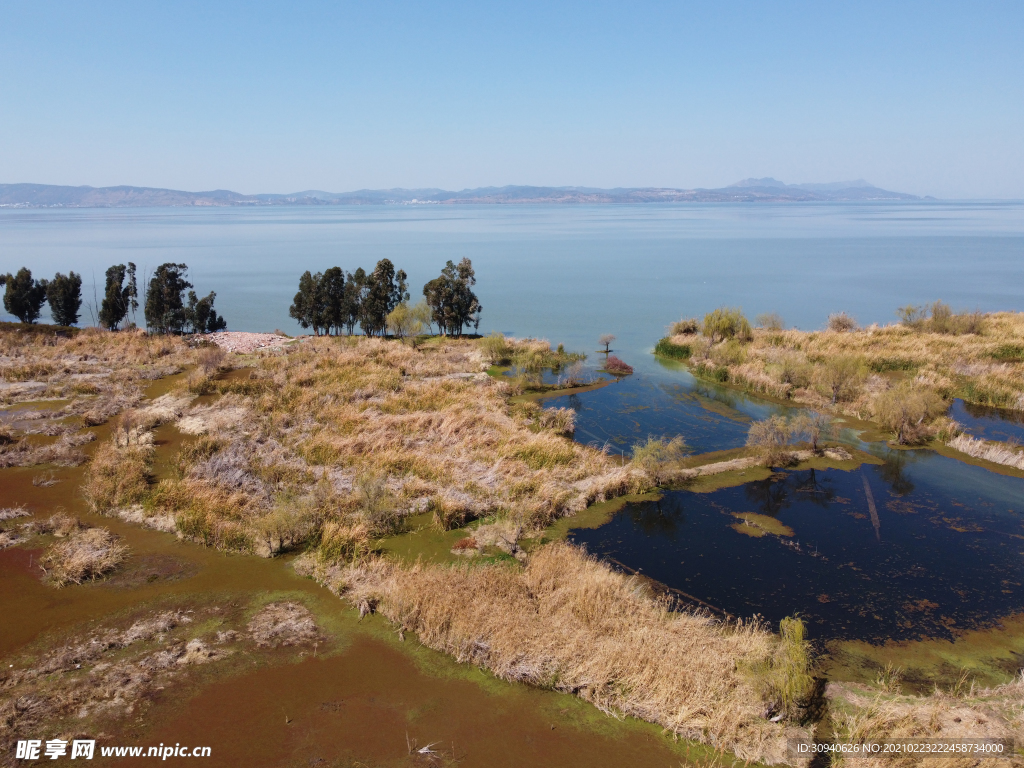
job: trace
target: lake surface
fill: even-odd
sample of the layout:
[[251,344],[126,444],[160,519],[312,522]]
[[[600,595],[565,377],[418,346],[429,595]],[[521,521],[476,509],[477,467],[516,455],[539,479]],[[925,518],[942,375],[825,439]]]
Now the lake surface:
[[[217,306],[234,330],[299,330],[286,314],[302,270],[370,268],[384,256],[409,273],[413,295],[451,259],[472,258],[484,312],[480,330],[541,337],[593,355],[599,334],[614,333],[613,351],[636,369],[635,375],[601,389],[546,401],[578,410],[577,440],[624,453],[649,436],[681,436],[698,453],[743,445],[749,422],[786,409],[693,378],[682,365],[655,359],[650,350],[670,322],[724,305],[742,306],[749,316],[777,310],[790,326],[821,328],[829,313],[845,309],[864,323],[893,321],[897,306],[943,299],[955,308],[1024,311],[1024,203],[1001,202],[893,204],[388,207],[225,209],[0,210],[0,273],[28,265],[38,277],[75,269],[89,283],[110,265],[135,260],[142,275],[165,261],[188,263],[199,293],[217,290]],[[808,618],[812,637],[893,638],[948,634],[1024,609],[1024,480],[1004,477],[924,451],[890,453],[875,445],[885,462],[855,471],[781,472],[771,480],[705,494],[673,490],[660,502],[629,506],[600,529],[574,532],[575,541],[734,615],[760,614],[774,622],[796,612]],[[954,406],[954,415],[976,433],[994,439],[1021,435],[1021,425],[1002,414]],[[737,530],[735,512],[769,515],[793,530],[793,535],[752,537]]]
[[[742,306],[749,316],[777,310],[789,324],[804,328],[822,327],[829,313],[845,309],[864,323],[893,321],[898,306],[942,299],[955,307],[1024,310],[1024,203],[1006,202],[833,204],[725,204],[602,206],[363,206],[314,208],[0,209],[0,270],[7,272],[27,264],[38,277],[75,269],[88,285],[112,264],[135,261],[142,276],[164,262],[187,262],[198,292],[217,291],[217,305],[233,330],[300,330],[287,314],[301,272],[334,266],[370,268],[384,256],[409,273],[413,297],[451,259],[471,258],[477,271],[477,291],[484,308],[482,329],[545,337],[574,349],[593,350],[601,332],[619,336],[618,349],[630,354],[650,348],[670,322],[682,315],[700,315],[722,304]],[[94,298],[87,284],[85,300]]]

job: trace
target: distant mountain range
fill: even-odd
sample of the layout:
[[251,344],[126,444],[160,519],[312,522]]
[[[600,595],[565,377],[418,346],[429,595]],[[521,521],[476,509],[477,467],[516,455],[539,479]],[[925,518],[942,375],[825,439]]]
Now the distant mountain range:
[[577,204],[618,204],[664,202],[730,202],[907,201],[923,199],[913,195],[880,189],[863,180],[817,184],[786,184],[772,178],[744,180],[720,189],[614,188],[507,186],[470,189],[455,192],[438,189],[409,189],[363,190],[341,193],[310,190],[289,194],[268,194],[246,195],[226,190],[191,192],[155,188],[124,186],[96,188],[31,184],[0,184],[0,207],[71,207],[76,208],[206,206],[441,204],[518,204],[541,203]]

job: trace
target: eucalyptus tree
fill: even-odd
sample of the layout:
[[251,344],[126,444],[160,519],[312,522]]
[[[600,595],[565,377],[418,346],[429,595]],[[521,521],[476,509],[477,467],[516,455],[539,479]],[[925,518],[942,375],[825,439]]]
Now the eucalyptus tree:
[[385,258],[380,260],[371,274],[366,277],[367,288],[361,305],[360,322],[365,335],[382,335],[386,334],[387,317],[400,303],[409,299],[406,282],[407,274],[402,270],[396,270],[391,261]]
[[82,302],[81,290],[82,282],[82,276],[72,271],[67,275],[58,272],[52,281],[47,284],[46,296],[54,322],[59,325],[66,326],[72,326],[77,324],[79,320],[79,312]]
[[138,291],[136,277],[136,265],[130,261],[127,265],[122,264],[114,265],[106,270],[104,296],[100,306],[98,319],[101,326],[115,331],[131,310],[134,315],[138,308]]
[[44,280],[33,280],[31,271],[23,266],[15,275],[8,274],[0,276],[0,286],[5,286],[4,305],[6,311],[18,318],[22,323],[31,324],[37,321],[41,313],[42,305],[46,302],[48,282]]
[[363,300],[367,289],[367,275],[362,267],[356,269],[355,273],[348,273],[343,292],[340,315],[344,326],[349,336],[354,333],[355,325],[359,322]]
[[329,329],[330,321],[328,309],[324,297],[324,275],[319,272],[314,275],[308,270],[301,275],[299,282],[299,290],[295,295],[289,313],[304,329],[312,327],[315,335],[320,336],[325,329]]
[[470,258],[463,258],[456,266],[450,259],[438,277],[430,281],[423,287],[423,293],[432,313],[432,318],[438,325],[442,334],[453,336],[462,336],[464,326],[471,325],[478,329],[482,307],[472,288],[476,282],[475,275]]
[[187,280],[188,268],[186,264],[164,263],[157,268],[148,286],[145,305],[145,317],[148,329],[153,333],[168,334],[182,334],[191,326],[188,310],[184,304],[183,293],[194,286]]
[[186,321],[189,332],[197,334],[212,333],[226,329],[227,323],[223,316],[218,315],[214,308],[216,293],[212,291],[205,297],[199,298],[194,290],[190,290],[188,294],[188,305],[186,309]]

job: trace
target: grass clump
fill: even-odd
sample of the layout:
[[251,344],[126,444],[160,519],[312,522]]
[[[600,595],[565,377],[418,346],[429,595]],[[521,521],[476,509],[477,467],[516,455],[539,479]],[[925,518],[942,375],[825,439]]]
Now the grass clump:
[[926,312],[906,314],[902,323],[858,328],[855,323],[831,323],[832,330],[824,332],[755,328],[751,342],[740,343],[706,335],[675,335],[663,343],[687,346],[690,350],[689,365],[693,374],[780,399],[790,400],[818,412],[850,416],[861,420],[882,419],[896,442],[919,442],[931,439],[951,440],[943,430],[943,410],[954,397],[985,406],[1024,410],[1024,313],[954,314],[934,305]]
[[415,632],[421,643],[487,669],[500,678],[574,694],[609,712],[631,716],[659,724],[672,734],[732,751],[743,760],[777,762],[784,758],[786,734],[804,733],[791,723],[769,721],[765,714],[794,701],[806,678],[807,668],[801,666],[802,639],[794,629],[781,639],[756,623],[722,623],[704,615],[673,611],[671,602],[653,596],[637,579],[622,575],[570,545],[558,542],[535,551],[523,565],[509,561],[477,566],[420,564],[405,566],[374,558],[333,574],[335,588],[356,605],[373,606],[404,633]]
[[111,441],[99,446],[88,469],[83,486],[83,492],[87,502],[94,512],[107,512],[114,509],[140,503],[146,498],[150,485],[153,448],[148,445],[130,445],[119,448]]
[[72,584],[80,584],[87,580],[94,580],[111,572],[126,558],[128,547],[106,528],[87,528],[83,530],[76,525],[65,533],[59,529],[54,531],[55,535],[64,536],[62,540],[51,544],[40,559],[40,565],[53,585],[59,588]]
[[796,617],[788,617],[781,620],[778,641],[771,655],[759,661],[751,670],[752,676],[760,688],[762,699],[768,703],[767,716],[774,717],[780,714],[792,718],[797,715],[796,706],[808,695],[813,681],[810,673],[810,646],[805,637],[804,621]]
[[683,318],[671,324],[668,329],[670,336],[685,335],[693,335],[699,333],[701,329],[701,322],[696,318]]
[[692,353],[692,347],[688,344],[679,344],[675,343],[668,338],[662,338],[656,345],[654,350],[655,354],[660,356],[678,360],[684,360],[689,359]]

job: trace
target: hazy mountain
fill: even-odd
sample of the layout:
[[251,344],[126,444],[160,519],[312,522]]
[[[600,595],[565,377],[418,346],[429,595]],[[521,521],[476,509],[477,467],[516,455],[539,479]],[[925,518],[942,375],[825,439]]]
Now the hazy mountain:
[[773,178],[746,179],[721,189],[615,188],[509,186],[476,188],[454,192],[434,188],[416,189],[361,190],[341,193],[310,190],[288,194],[244,195],[227,190],[192,192],[154,188],[123,186],[98,188],[27,184],[0,184],[0,207],[77,207],[248,206],[284,205],[481,204],[570,203],[612,204],[662,202],[787,202],[885,200],[918,200],[917,196],[879,189],[862,180],[821,184],[787,184]]

